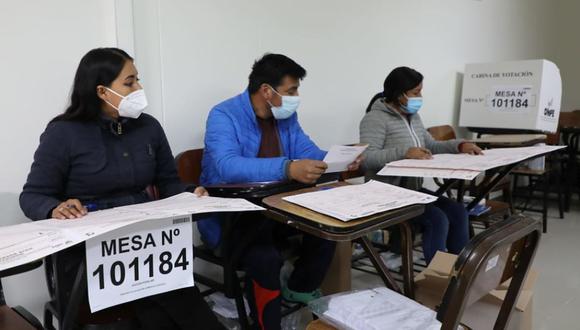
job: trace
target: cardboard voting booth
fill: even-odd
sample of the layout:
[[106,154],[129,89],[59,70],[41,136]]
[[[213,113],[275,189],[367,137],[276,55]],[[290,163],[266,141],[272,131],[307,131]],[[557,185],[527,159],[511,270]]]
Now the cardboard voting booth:
[[486,128],[550,132],[555,132],[557,128],[561,102],[562,84],[559,70],[555,64],[546,60],[528,60],[520,61],[493,63],[467,64],[465,69],[460,114],[460,126],[472,128]]

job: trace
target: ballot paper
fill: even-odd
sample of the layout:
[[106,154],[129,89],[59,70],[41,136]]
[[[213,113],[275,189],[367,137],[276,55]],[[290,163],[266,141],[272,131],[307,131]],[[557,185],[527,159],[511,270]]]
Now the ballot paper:
[[265,209],[252,203],[244,199],[236,198],[223,198],[207,196],[199,197],[190,193],[182,193],[172,197],[160,200],[139,204],[135,204],[118,208],[117,209],[123,211],[137,211],[154,214],[160,212],[170,215],[207,213],[218,212],[258,211]]
[[481,173],[480,171],[464,170],[439,169],[435,168],[416,168],[396,167],[386,166],[378,172],[377,175],[382,176],[389,176],[412,177],[429,177],[447,179],[453,179],[472,180],[476,177]]
[[433,330],[441,328],[441,324],[436,318],[436,312],[414,301],[387,288],[382,287],[378,288],[340,295],[330,298],[327,311],[323,313],[322,317],[328,319],[331,323],[339,325],[347,329],[358,330],[414,329],[418,329]]
[[349,165],[355,161],[359,155],[361,155],[368,146],[368,145],[357,146],[353,146],[334,145],[330,149],[325,157],[323,161],[328,165],[328,167],[325,173],[333,173],[347,171]]
[[[413,174],[408,176],[435,177],[466,179],[471,180],[480,173],[487,170],[498,167],[520,162],[537,156],[565,148],[565,146],[547,146],[538,146],[515,148],[499,148],[484,150],[484,155],[454,154],[434,154],[432,159],[421,160],[413,159],[406,159],[388,163],[378,174],[388,176],[403,175],[405,172]],[[394,168],[404,169],[398,173]]]
[[215,212],[252,211],[264,209],[243,199],[231,199],[211,197],[198,197],[190,193],[183,193],[166,199],[147,203],[92,212],[79,219],[64,220],[50,219],[9,226],[0,227],[0,270],[4,270],[31,262],[85,241],[88,239],[140,221],[157,220],[173,216]]
[[415,204],[427,204],[435,201],[437,197],[427,194],[372,180],[364,184],[345,186],[324,190],[285,197],[283,199],[287,201],[307,208],[323,214],[328,215],[343,221],[347,221]]

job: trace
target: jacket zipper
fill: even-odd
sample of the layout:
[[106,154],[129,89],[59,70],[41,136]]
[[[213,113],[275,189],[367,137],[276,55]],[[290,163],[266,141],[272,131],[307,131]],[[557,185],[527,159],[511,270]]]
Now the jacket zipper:
[[396,112],[403,121],[405,124],[412,138],[415,145],[415,147],[421,147],[420,139],[419,139],[414,130],[410,122],[410,120],[408,121],[405,117],[404,119],[403,115],[398,112]]

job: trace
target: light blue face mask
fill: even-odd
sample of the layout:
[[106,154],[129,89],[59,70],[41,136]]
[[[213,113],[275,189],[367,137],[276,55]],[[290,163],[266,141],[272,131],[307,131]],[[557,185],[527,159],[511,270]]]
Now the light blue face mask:
[[294,96],[282,95],[277,92],[274,88],[270,87],[274,92],[280,96],[282,100],[282,104],[278,107],[273,105],[268,101],[271,107],[272,113],[275,119],[280,120],[286,119],[292,116],[296,111],[300,103],[300,96]]
[[407,99],[407,105],[405,105],[401,104],[401,108],[405,113],[410,114],[415,114],[419,111],[422,106],[423,102],[423,98],[421,97],[409,97],[405,96]]

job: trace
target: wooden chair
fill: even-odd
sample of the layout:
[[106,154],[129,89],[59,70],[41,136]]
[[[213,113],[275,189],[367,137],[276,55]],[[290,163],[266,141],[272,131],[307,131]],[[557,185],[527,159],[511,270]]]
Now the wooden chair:
[[[6,302],[1,281],[0,279],[0,329],[5,330],[40,330],[44,329],[40,321],[27,310],[21,306],[9,307]],[[0,278],[32,270],[41,266],[43,261],[37,261],[17,267],[13,270],[3,271]]]
[[[509,323],[510,318],[535,255],[541,235],[541,223],[537,220],[520,215],[517,215],[493,224],[489,229],[476,235],[463,250],[455,262],[450,280],[442,300],[437,307],[437,318],[442,324],[441,330],[456,330],[460,324],[463,314],[468,307],[507,280],[511,278],[505,298],[502,303],[496,320],[489,320],[491,326],[493,321],[493,329],[505,329]],[[312,323],[307,329],[318,330],[336,330],[319,320]]]
[[562,177],[565,178],[565,210],[569,210],[572,195],[575,191],[580,197],[580,189],[577,188],[580,184],[580,110],[575,110],[571,112],[561,112],[559,117],[558,130],[561,133],[562,143],[568,146],[566,152],[561,153],[563,169]]

